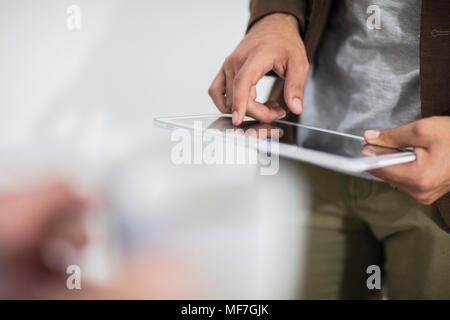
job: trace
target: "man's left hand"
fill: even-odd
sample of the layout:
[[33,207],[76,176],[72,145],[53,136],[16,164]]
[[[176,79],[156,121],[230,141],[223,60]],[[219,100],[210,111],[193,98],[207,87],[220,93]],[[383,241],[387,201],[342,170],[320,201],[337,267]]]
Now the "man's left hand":
[[423,204],[430,204],[434,202],[450,191],[450,117],[446,116],[441,116],[422,119],[403,126],[391,129],[377,130],[369,130],[365,132],[364,137],[368,143],[378,145],[395,148],[408,147],[413,147],[417,157],[414,162],[367,171],[371,174],[382,179],[408,194]]

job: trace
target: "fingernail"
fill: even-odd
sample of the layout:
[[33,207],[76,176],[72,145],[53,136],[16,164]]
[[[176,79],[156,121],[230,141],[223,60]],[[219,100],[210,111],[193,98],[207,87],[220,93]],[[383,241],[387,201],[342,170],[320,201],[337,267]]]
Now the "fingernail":
[[232,114],[232,121],[234,125],[238,125],[239,119],[239,115],[237,111],[234,111]]
[[282,111],[281,110],[277,119],[278,120],[282,119],[286,117],[286,112],[287,111],[283,110]]
[[368,130],[365,132],[365,136],[367,140],[374,140],[378,138],[380,134],[380,131],[376,130]]
[[294,107],[297,112],[297,113],[301,113],[302,109],[302,100],[298,98],[294,98],[293,101],[293,103]]

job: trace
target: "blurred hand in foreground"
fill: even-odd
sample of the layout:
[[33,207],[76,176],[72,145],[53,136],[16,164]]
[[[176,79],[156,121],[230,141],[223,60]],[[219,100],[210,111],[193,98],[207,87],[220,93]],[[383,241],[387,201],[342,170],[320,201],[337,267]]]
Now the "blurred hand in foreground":
[[63,241],[75,249],[80,248],[88,241],[82,225],[82,212],[86,206],[85,201],[79,196],[64,182],[53,182],[25,190],[0,195],[0,277],[2,285],[0,295],[17,296],[27,296],[34,285],[46,278],[62,272],[65,270],[53,270],[45,263],[44,255],[45,247],[53,240]]
[[384,146],[397,148],[404,147],[414,147],[417,159],[413,162],[399,165],[391,166],[369,171],[373,175],[378,177],[386,181],[395,186],[400,190],[410,195],[423,204],[431,204],[450,191],[450,117],[442,116],[440,117],[425,118],[397,128],[380,130],[370,130],[366,131],[364,137],[368,143]]

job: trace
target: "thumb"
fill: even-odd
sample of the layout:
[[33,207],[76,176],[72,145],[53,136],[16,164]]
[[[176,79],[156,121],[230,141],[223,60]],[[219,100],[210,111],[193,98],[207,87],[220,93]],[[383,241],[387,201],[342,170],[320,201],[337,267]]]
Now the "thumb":
[[420,130],[416,130],[417,122],[412,123],[395,128],[375,130],[369,130],[365,131],[364,136],[365,140],[370,144],[396,148],[407,147],[422,147],[426,148],[429,144],[426,138],[422,135],[417,132]]
[[304,95],[304,89],[306,81],[308,70],[308,66],[303,66],[303,65],[300,59],[292,59],[288,62],[285,81],[284,96],[285,102],[289,110],[296,114],[300,114],[302,112]]

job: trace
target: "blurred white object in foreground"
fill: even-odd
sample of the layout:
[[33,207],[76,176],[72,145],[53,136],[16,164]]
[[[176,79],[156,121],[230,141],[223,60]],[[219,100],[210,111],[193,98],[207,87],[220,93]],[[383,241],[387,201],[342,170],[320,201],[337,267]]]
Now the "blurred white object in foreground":
[[[161,298],[280,299],[298,298],[301,285],[304,230],[308,209],[308,192],[296,162],[280,159],[280,170],[275,176],[261,176],[257,165],[174,165],[170,158],[172,145],[168,134],[142,128],[133,130],[117,127],[105,134],[100,153],[78,151],[74,146],[52,141],[42,142],[10,159],[3,158],[1,162],[12,170],[0,174],[2,186],[17,181],[25,183],[31,178],[37,180],[50,174],[68,177],[80,186],[81,191],[95,197],[104,197],[106,204],[98,214],[91,213],[89,228],[91,241],[81,264],[84,280],[106,286],[117,277],[116,272],[128,263],[130,256],[149,256],[148,266],[140,269],[145,271],[141,275],[125,274],[123,280],[128,281],[131,298],[134,289],[142,291],[138,297],[156,298],[161,287],[166,291]],[[172,262],[168,269],[155,268],[161,254]],[[175,292],[179,282],[184,282],[188,290]]]
[[123,240],[128,248],[139,247],[150,252],[154,248],[163,248],[184,262],[177,266],[179,274],[189,277],[196,287],[194,296],[185,298],[262,299],[298,298],[302,271],[303,228],[308,210],[308,193],[297,165],[294,161],[281,160],[279,173],[274,176],[261,176],[256,165],[173,165],[170,158],[170,149],[173,145],[168,136],[159,143],[144,144],[123,156],[121,169],[109,180],[109,195],[122,231]]

